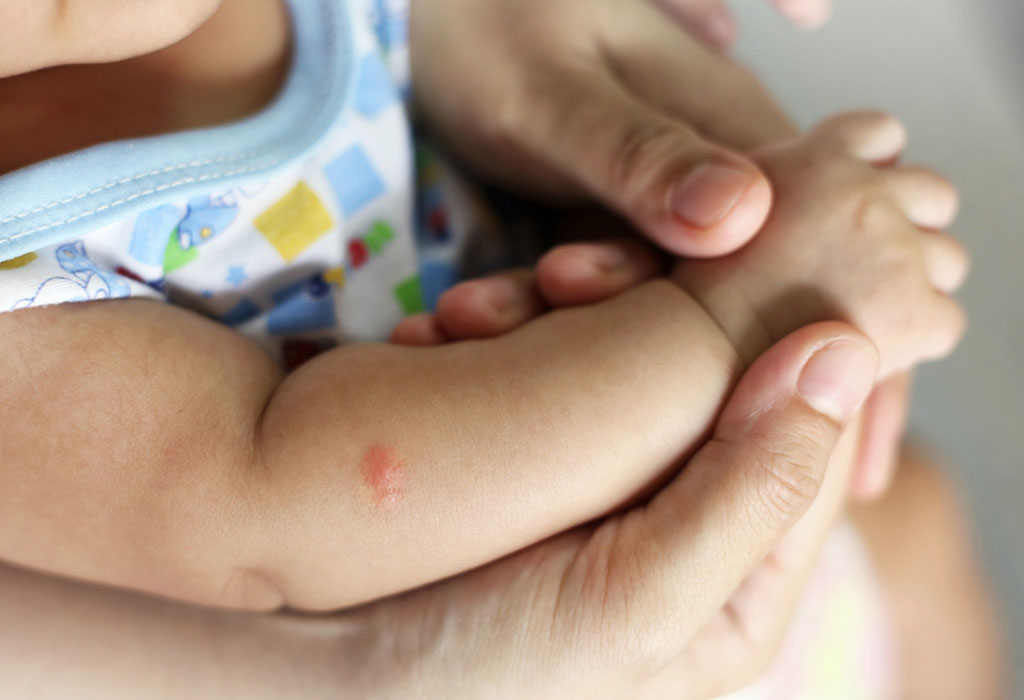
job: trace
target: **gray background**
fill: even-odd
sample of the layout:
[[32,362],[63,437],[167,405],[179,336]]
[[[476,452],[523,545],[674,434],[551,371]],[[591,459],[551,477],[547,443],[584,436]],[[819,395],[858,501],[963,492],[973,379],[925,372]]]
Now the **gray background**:
[[[807,126],[826,114],[850,107],[880,107],[899,115],[910,128],[910,158],[935,166],[952,177],[962,192],[963,212],[954,229],[972,253],[973,274],[962,295],[972,327],[954,358],[922,369],[916,388],[912,422],[948,459],[968,505],[986,568],[995,584],[1010,635],[1012,668],[1024,670],[1024,471],[1024,366],[1021,361],[1024,344],[1024,225],[1021,214],[1024,203],[1024,0],[837,0],[834,21],[817,33],[799,34],[777,19],[761,0],[744,0],[732,4],[743,26],[739,55],[761,75],[799,122]],[[1024,699],[1024,684],[1018,672],[1014,697]]]

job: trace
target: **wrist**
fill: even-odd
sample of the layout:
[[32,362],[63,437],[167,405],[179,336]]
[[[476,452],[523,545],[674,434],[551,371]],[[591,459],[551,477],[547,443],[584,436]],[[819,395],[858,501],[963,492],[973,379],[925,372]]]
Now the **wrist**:
[[696,274],[685,262],[675,266],[671,276],[674,283],[692,299],[718,328],[737,356],[743,368],[749,367],[752,362],[774,344],[776,338],[770,327],[763,319],[758,305],[748,297],[734,279],[716,280],[713,275]]
[[[733,368],[736,376],[753,360],[743,352],[753,344],[744,340],[742,330],[731,321],[740,315],[730,312],[731,306],[725,303],[725,298],[705,293],[694,293],[687,285],[673,279],[658,279],[650,281],[636,288],[642,295],[650,299],[650,306],[658,309],[679,325],[680,332],[692,341],[695,336],[700,337],[703,345]],[[761,342],[760,337],[756,337],[757,343]]]

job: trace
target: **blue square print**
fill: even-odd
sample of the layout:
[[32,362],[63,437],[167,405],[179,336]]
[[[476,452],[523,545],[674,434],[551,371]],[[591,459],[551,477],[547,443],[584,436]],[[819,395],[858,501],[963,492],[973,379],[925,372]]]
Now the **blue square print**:
[[381,59],[375,51],[361,58],[357,72],[357,78],[355,87],[354,104],[359,113],[370,118],[374,117],[393,104],[397,102],[398,96],[392,82],[391,77]]
[[384,194],[387,190],[385,185],[360,146],[352,146],[325,167],[325,174],[335,192],[342,210],[346,216],[351,217]]

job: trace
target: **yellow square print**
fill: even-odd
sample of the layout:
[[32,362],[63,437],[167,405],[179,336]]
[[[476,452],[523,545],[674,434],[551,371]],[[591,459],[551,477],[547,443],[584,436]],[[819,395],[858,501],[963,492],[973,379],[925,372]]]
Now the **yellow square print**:
[[254,222],[256,227],[285,260],[290,262],[332,227],[333,222],[328,212],[314,191],[305,182],[301,181],[276,203],[260,215]]

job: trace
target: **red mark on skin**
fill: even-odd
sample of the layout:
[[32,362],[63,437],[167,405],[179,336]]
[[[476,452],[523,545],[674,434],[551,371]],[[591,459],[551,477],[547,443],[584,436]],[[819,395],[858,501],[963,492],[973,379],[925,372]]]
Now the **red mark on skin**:
[[396,504],[404,494],[405,463],[394,449],[380,444],[373,444],[366,450],[361,462],[361,470],[364,481],[371,491],[378,507],[386,507]]

